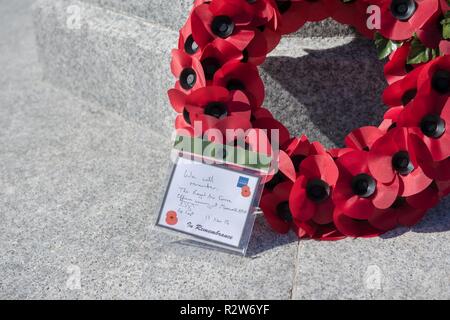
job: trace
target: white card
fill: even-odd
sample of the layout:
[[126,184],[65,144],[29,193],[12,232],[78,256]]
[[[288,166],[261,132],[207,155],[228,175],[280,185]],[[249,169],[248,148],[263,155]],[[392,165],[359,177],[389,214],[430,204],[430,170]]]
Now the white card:
[[259,183],[260,178],[240,171],[231,170],[230,168],[202,163],[197,161],[180,157],[174,167],[170,181],[161,208],[157,224],[161,226],[216,243],[237,248],[241,247],[241,240],[246,228],[246,224],[250,222],[253,206]]

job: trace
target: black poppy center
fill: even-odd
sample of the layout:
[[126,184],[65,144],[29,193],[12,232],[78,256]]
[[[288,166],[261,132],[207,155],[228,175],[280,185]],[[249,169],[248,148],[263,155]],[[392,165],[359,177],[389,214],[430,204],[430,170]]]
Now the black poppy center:
[[450,72],[445,70],[440,70],[436,71],[432,78],[432,88],[439,93],[444,94],[446,94],[450,92]]
[[400,151],[395,154],[392,159],[392,164],[395,170],[399,173],[403,175],[407,175],[413,171],[414,170],[414,166],[410,159],[409,153],[406,151]]
[[243,58],[242,58],[241,62],[245,62],[244,63],[248,62],[249,58],[249,54],[248,49],[244,49],[242,53]]
[[278,204],[276,208],[276,213],[279,218],[286,222],[292,222],[293,218],[289,207],[289,203],[286,201]]
[[420,127],[424,135],[425,135],[431,138],[435,138],[435,139],[439,138],[445,133],[446,129],[446,125],[444,120],[437,115],[427,115],[421,120]]
[[211,58],[213,57],[209,58],[206,58],[201,62],[205,75],[206,80],[212,80],[216,72],[221,66],[219,61],[215,58]]
[[412,89],[405,92],[402,97],[402,105],[405,106],[415,98],[417,94],[417,90],[416,89]]
[[301,163],[306,157],[307,156],[301,155],[294,155],[291,159],[292,162],[296,171],[298,171],[299,167]]
[[278,171],[272,178],[270,181],[265,184],[265,186],[268,190],[272,190],[276,187],[275,186],[285,181],[285,177],[284,176],[281,172],[282,171]]
[[184,45],[185,52],[191,55],[195,54],[198,51],[199,47],[197,43],[194,40],[192,35],[191,35],[187,37],[187,38]]
[[362,174],[355,176],[352,180],[352,187],[353,193],[363,198],[367,198],[371,196],[375,193],[376,189],[376,183],[374,179],[370,176],[366,174]]
[[402,197],[397,197],[393,204],[392,204],[390,208],[393,209],[398,209],[402,207],[406,204],[406,198]]
[[183,117],[186,123],[189,123],[187,124],[191,125],[191,122],[189,113],[185,107],[183,110]]
[[278,10],[279,10],[280,14],[283,14],[289,10],[292,4],[293,3],[289,0],[277,0],[276,2]]
[[414,0],[392,0],[391,7],[390,5],[390,10],[393,16],[398,20],[405,21],[412,17],[415,12],[417,8],[417,6]]
[[306,190],[308,198],[314,202],[320,202],[324,201],[329,198],[330,194],[330,186],[324,181],[320,179],[315,179],[310,181],[309,181],[307,185]]
[[188,90],[192,89],[194,86],[196,82],[197,78],[197,76],[195,72],[192,68],[186,68],[181,72],[180,79],[180,83],[183,89]]
[[245,90],[245,85],[240,80],[236,79],[232,79],[227,82],[227,86],[226,86],[229,91],[240,90],[242,91]]
[[220,102],[212,102],[207,105],[204,110],[204,114],[220,119],[227,116],[228,113],[227,108],[225,104]]
[[218,16],[213,19],[211,28],[213,33],[217,36],[224,39],[227,38],[232,35],[233,31],[234,31],[235,25],[231,18],[227,16]]

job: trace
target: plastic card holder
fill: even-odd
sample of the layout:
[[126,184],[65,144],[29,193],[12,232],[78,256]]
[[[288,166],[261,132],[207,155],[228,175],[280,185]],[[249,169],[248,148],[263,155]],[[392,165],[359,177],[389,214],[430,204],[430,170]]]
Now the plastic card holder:
[[206,247],[212,247],[238,254],[245,255],[251,236],[263,188],[264,177],[269,173],[272,158],[266,155],[254,152],[239,147],[217,144],[197,138],[177,135],[171,155],[171,164],[167,180],[167,186],[161,204],[156,225],[167,230],[180,233],[190,239],[185,242]]

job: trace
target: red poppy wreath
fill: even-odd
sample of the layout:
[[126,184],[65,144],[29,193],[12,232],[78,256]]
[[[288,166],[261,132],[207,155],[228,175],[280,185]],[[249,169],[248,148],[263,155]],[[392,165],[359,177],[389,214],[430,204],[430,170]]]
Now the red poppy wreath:
[[[348,237],[373,237],[399,226],[413,226],[450,191],[450,0],[295,0],[287,1],[265,0],[195,0],[189,19],[180,31],[178,49],[173,50],[171,69],[177,80],[174,88],[168,91],[170,101],[177,114],[175,127],[193,132],[192,123],[199,120],[205,129],[279,129],[280,150],[278,156],[279,172],[267,179],[260,205],[268,222],[274,230],[280,233],[295,232],[298,236],[324,240],[336,240]],[[384,70],[388,86],[383,95],[383,101],[389,107],[379,127],[367,126],[355,130],[346,137],[344,148],[327,150],[318,142],[311,142],[305,137],[291,137],[287,129],[262,107],[265,91],[257,67],[265,61],[266,55],[276,47],[282,35],[294,32],[308,21],[319,21],[329,17],[341,23],[350,25],[363,35],[374,39],[381,59],[388,58]],[[367,24],[372,8],[379,16],[379,26],[372,31]],[[246,148],[254,149],[253,145],[247,143]]]

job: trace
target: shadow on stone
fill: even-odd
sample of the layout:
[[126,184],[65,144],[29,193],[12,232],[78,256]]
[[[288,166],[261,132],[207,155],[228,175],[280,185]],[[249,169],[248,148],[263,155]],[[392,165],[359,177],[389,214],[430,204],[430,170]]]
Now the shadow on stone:
[[262,67],[266,84],[267,108],[273,112],[275,117],[287,126],[292,134],[299,135],[304,133],[313,140],[327,140],[332,143],[326,147],[342,146],[345,136],[354,129],[363,126],[380,124],[385,109],[381,99],[382,93],[386,86],[383,74],[383,62],[379,61],[372,41],[355,37],[350,43],[328,49],[304,49],[308,54],[300,57],[270,56]]
[[265,251],[273,249],[277,247],[286,245],[294,242],[298,242],[297,237],[291,232],[285,235],[281,235],[273,231],[267,224],[262,216],[258,216],[254,227],[252,235],[247,252],[247,257],[254,259],[259,257],[257,256]]

